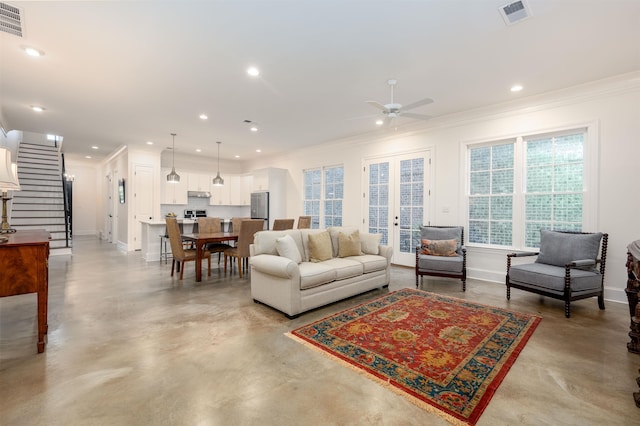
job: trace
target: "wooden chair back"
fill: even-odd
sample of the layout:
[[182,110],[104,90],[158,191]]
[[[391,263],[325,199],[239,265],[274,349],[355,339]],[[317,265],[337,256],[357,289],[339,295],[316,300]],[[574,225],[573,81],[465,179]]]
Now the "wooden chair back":
[[241,222],[238,234],[237,251],[237,258],[247,258],[250,256],[249,247],[253,242],[255,233],[264,229],[264,220],[260,219],[248,219]]
[[230,232],[237,233],[238,233],[240,228],[240,223],[244,220],[248,220],[252,218],[248,217],[233,217],[231,220],[231,228]]
[[297,229],[309,229],[311,226],[311,216],[299,216],[298,222]]
[[222,232],[222,223],[221,218],[207,217],[200,217],[197,221],[198,223],[199,233],[217,233]]
[[284,230],[293,229],[293,227],[295,219],[275,219],[274,221],[273,230]]
[[172,218],[166,217],[166,228],[170,243],[172,254],[174,258],[181,259],[185,257],[184,247],[183,247],[179,224],[178,223],[176,218]]

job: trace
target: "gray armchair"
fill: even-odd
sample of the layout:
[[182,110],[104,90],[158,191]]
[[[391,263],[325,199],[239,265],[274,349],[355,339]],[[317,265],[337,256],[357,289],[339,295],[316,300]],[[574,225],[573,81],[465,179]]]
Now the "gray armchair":
[[[565,301],[565,317],[570,318],[570,301],[593,297],[598,297],[599,309],[605,309],[603,284],[605,270],[608,233],[585,233],[541,230],[540,252],[532,252],[512,253],[507,255],[507,272],[506,276],[507,300],[511,299],[511,287]],[[521,264],[511,266],[512,258],[530,256],[539,256],[534,263]],[[598,259],[598,253],[601,246],[600,256]]]
[[421,284],[424,275],[442,277],[457,278],[462,281],[462,290],[466,292],[466,249],[464,246],[464,228],[461,226],[423,226],[420,228],[421,234],[421,244],[415,248],[416,258],[415,270],[416,276],[416,288],[419,288],[419,276]]

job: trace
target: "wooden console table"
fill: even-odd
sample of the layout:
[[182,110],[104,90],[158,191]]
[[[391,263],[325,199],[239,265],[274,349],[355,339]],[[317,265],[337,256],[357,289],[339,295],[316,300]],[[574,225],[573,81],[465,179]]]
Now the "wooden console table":
[[0,236],[8,237],[8,241],[0,244],[0,297],[32,293],[37,293],[37,307],[38,335],[37,350],[41,354],[45,348],[44,336],[48,330],[47,318],[48,300],[48,262],[50,233],[44,230],[27,230],[9,234],[0,234]]

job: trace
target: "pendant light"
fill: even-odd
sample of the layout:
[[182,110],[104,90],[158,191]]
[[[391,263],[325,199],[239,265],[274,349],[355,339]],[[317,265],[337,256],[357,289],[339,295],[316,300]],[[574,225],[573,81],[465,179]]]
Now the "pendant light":
[[219,165],[220,155],[219,156],[220,148],[220,144],[223,142],[217,141],[218,147],[218,165],[217,174],[215,178],[214,178],[212,182],[214,186],[223,186],[224,184],[224,180],[220,175],[220,169]]
[[172,150],[173,155],[172,164],[172,169],[171,173],[167,175],[167,182],[172,183],[179,183],[180,181],[180,176],[176,173],[175,168],[175,138],[176,134],[175,133],[171,133],[173,139]]

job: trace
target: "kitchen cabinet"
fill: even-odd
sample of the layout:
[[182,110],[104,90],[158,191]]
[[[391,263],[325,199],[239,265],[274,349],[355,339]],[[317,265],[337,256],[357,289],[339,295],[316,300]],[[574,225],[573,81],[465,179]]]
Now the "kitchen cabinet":
[[206,174],[188,173],[188,191],[201,191],[210,192],[211,188],[212,176]]
[[161,179],[161,204],[170,204],[187,205],[188,203],[187,195],[188,187],[188,174],[177,170],[176,171],[180,177],[180,182],[176,183],[170,183],[166,181],[166,177],[172,170],[168,168],[162,168]]
[[212,195],[210,205],[249,206],[250,204],[250,200],[252,177],[251,175],[225,175],[223,176],[225,183],[222,187],[212,186],[210,191]]

